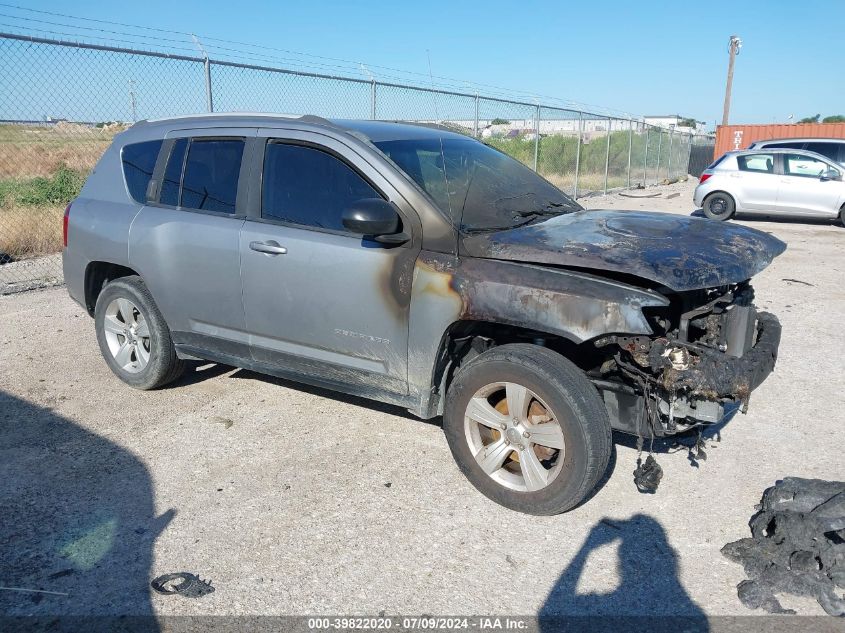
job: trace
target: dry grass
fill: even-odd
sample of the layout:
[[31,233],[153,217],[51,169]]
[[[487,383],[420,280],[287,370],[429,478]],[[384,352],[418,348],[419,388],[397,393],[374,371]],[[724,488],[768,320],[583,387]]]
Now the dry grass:
[[92,169],[110,143],[116,132],[123,128],[94,128],[73,124],[61,124],[51,127],[12,125],[0,125],[0,180],[39,177],[49,177],[63,164],[77,171],[86,173]]
[[62,222],[64,206],[52,206],[40,207],[11,205],[0,209],[0,253],[8,255],[17,260],[55,253],[62,251]]
[[[585,191],[603,191],[604,187],[604,173],[581,173],[578,178],[578,185],[579,193]],[[574,188],[575,180],[574,172],[567,173],[557,173],[543,174],[544,177],[557,187],[565,191],[570,191]],[[623,176],[615,176],[611,174],[608,177],[608,188],[611,189],[627,186],[627,177]]]
[[[124,128],[120,126],[98,128],[70,123],[60,123],[51,127],[23,125],[0,125],[0,221],[0,253],[18,260],[59,252],[62,248],[62,217],[66,201],[57,199],[71,194],[64,191],[77,188],[83,177],[92,169],[115,135]],[[56,179],[63,169],[75,179],[72,183],[57,183]]]

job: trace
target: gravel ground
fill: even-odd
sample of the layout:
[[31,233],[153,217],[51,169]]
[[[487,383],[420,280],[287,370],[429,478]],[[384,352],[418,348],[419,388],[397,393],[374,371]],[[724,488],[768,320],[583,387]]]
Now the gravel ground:
[[[828,224],[736,220],[785,239],[790,248],[756,280],[758,304],[780,316],[785,330],[777,370],[752,396],[749,414],[732,419],[708,445],[708,460],[693,468],[684,450],[657,455],[666,475],[656,495],[638,495],[631,480],[637,453],[626,438],[616,438],[615,462],[603,486],[589,502],[565,515],[546,518],[524,516],[499,507],[478,494],[455,468],[439,425],[416,420],[398,409],[221,366],[199,366],[173,387],[146,393],[132,390],[113,377],[100,357],[90,318],[59,288],[0,297],[0,578],[1,586],[42,589],[68,595],[0,592],[0,614],[151,614],[475,613],[748,614],[735,595],[744,571],[718,553],[723,544],[747,535],[747,522],[764,489],[786,475],[845,480],[842,439],[845,404],[842,373],[845,228]],[[585,201],[590,207],[652,209],[690,214],[693,181],[629,194],[662,193],[660,198],[595,197]],[[190,571],[212,580],[217,591],[197,601],[153,594],[147,589],[151,577],[174,571]],[[823,613],[812,599],[785,598],[784,603],[810,615]]]

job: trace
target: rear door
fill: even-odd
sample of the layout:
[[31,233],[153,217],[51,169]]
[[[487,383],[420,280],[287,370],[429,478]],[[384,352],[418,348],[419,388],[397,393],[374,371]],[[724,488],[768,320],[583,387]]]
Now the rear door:
[[747,210],[775,210],[777,201],[778,183],[774,165],[775,158],[774,154],[762,152],[753,154],[740,155],[736,156],[738,171],[730,174],[731,178],[735,180],[740,205]]
[[352,148],[331,137],[312,132],[289,130],[259,130],[253,172],[263,172],[254,177],[250,198],[250,214],[241,231],[240,246],[245,315],[254,361],[337,386],[355,386],[397,394],[407,394],[408,314],[412,273],[419,247],[418,238],[400,246],[379,244],[348,232],[340,222],[343,210],[358,199],[380,197],[397,204],[405,232],[414,232],[406,205],[388,181]]
[[177,344],[224,353],[232,356],[250,358],[241,296],[239,232],[245,220],[248,164],[243,158],[247,140],[255,135],[256,129],[227,128],[176,131],[167,134],[151,188],[151,202],[135,217],[130,234],[129,263],[141,274],[168,323]]
[[828,170],[835,170],[842,174],[843,169],[804,154],[796,154],[782,153],[782,174],[779,178],[778,209],[784,213],[833,217],[838,214],[843,182],[835,180],[820,180],[821,174]]

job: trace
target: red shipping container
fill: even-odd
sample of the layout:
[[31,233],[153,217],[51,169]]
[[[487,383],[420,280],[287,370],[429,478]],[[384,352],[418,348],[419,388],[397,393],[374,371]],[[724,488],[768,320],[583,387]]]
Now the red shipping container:
[[845,123],[809,123],[807,124],[761,124],[717,126],[716,141],[714,152],[714,159],[728,151],[740,149],[747,149],[750,144],[756,141],[790,138],[840,138],[845,140]]

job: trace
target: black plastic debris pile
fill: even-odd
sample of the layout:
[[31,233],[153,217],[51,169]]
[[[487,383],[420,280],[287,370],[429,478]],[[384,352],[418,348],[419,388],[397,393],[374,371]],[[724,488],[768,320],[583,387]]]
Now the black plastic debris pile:
[[156,578],[151,582],[151,586],[157,593],[165,595],[179,595],[190,598],[199,598],[215,591],[210,581],[204,581],[194,574],[186,572],[165,574]]
[[845,616],[845,596],[841,590],[845,589],[845,482],[840,482],[788,477],[764,491],[759,509],[749,522],[752,536],[725,545],[721,551],[727,558],[742,565],[749,578],[738,585],[738,597],[745,606],[753,609],[761,608],[770,613],[796,613],[782,607],[776,596],[786,594],[814,597],[828,615]]

